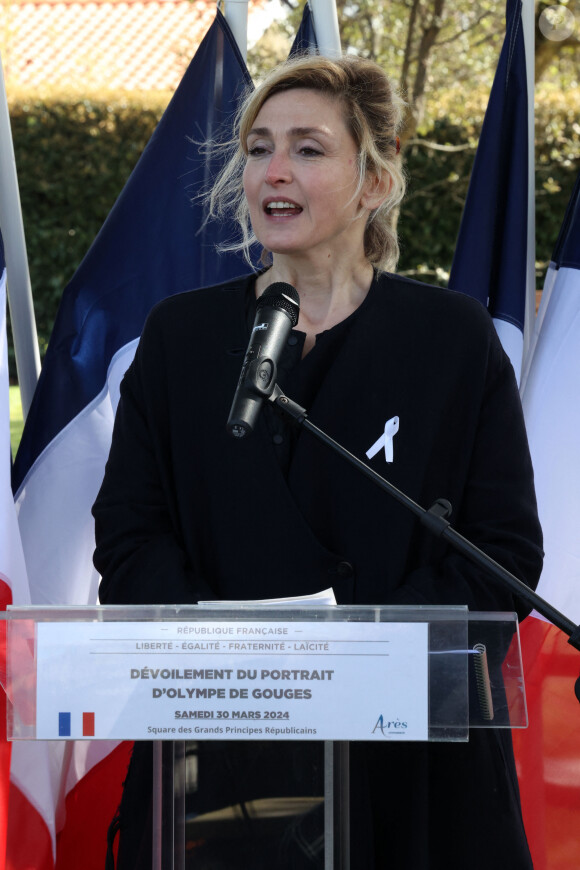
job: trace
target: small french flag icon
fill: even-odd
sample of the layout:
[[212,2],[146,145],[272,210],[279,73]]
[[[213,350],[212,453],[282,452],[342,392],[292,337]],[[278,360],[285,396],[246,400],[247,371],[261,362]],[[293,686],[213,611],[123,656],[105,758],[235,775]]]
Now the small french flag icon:
[[[95,712],[83,712],[82,717],[82,736],[89,737],[95,735]],[[59,722],[58,737],[71,737],[71,712],[59,712]]]

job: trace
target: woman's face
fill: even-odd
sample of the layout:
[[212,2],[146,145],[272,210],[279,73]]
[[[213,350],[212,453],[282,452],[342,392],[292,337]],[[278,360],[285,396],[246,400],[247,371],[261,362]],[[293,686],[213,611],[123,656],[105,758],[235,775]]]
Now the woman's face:
[[361,208],[361,194],[356,195],[358,178],[356,145],[344,122],[340,103],[312,90],[295,89],[274,95],[265,102],[257,116],[247,138],[248,155],[243,178],[253,229],[260,243],[270,252],[288,255],[314,253],[328,258],[338,253],[363,253],[364,230],[368,211]]

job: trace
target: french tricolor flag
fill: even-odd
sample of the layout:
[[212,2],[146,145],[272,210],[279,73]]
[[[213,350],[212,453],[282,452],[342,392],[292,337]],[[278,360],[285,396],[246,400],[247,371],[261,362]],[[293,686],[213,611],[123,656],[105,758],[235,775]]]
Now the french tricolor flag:
[[510,359],[519,382],[524,344],[527,286],[530,257],[528,250],[528,91],[521,0],[506,0],[506,34],[498,63],[473,166],[448,286],[478,299],[490,311],[503,346]]
[[[580,177],[576,184],[546,278],[529,350],[522,366],[529,258],[527,250],[528,176],[528,109],[525,54],[520,0],[507,0],[505,37],[475,159],[449,283],[452,288],[478,298],[488,309],[519,380],[534,469],[539,512],[544,534],[545,562],[537,593],[578,625],[580,619]],[[578,705],[573,689],[580,669],[580,655],[557,628],[532,615],[521,624],[520,633],[528,706],[529,728],[512,732],[524,819],[535,870],[570,870],[578,865],[580,850],[580,741],[578,737]]]
[[[240,94],[252,83],[228,24],[219,11],[135,169],[90,250],[66,288],[16,458],[13,481],[32,604],[95,604],[99,580],[92,566],[94,539],[91,507],[99,489],[109,449],[121,378],[131,361],[147,314],[155,303],[172,294],[224,281],[248,271],[247,263],[235,255],[216,255],[215,244],[230,241],[237,231],[231,224],[207,222],[204,206],[194,197],[212,180],[220,164],[199,151],[197,144],[228,137]],[[7,867],[11,870],[78,870],[81,854],[83,870],[103,870],[107,829],[118,805],[132,743],[72,741],[16,744],[13,753]],[[291,52],[317,47],[308,4]],[[83,721],[85,737],[95,725],[86,712]]]
[[[70,711],[62,711],[58,713],[58,736],[63,738],[73,736],[73,713]],[[83,712],[80,717],[82,724],[81,733],[83,737],[95,737],[95,712]]]
[[[130,178],[83,262],[66,288],[14,466],[15,501],[33,605],[92,605],[97,601],[98,577],[93,568],[94,532],[90,509],[100,486],[109,449],[121,378],[131,360],[147,315],[153,305],[169,295],[231,278],[249,269],[238,256],[216,255],[215,243],[232,239],[233,226],[207,222],[204,208],[194,197],[216,172],[217,162],[200,153],[198,146],[228,130],[241,91],[252,82],[227,23],[219,11]],[[78,870],[81,855],[83,870],[103,870],[107,829],[117,807],[132,745],[73,740],[15,744],[13,754],[7,867],[11,870]],[[95,726],[88,713],[82,718],[85,737]]]
[[[547,273],[522,384],[522,399],[534,469],[539,512],[544,534],[545,562],[537,592],[573,622],[580,624],[580,175],[578,176]],[[577,866],[580,853],[580,766],[579,707],[573,689],[580,670],[580,653],[567,643],[567,637],[554,626],[532,615],[520,626],[530,724],[527,731],[516,733],[514,738],[524,814],[535,870],[568,870]]]

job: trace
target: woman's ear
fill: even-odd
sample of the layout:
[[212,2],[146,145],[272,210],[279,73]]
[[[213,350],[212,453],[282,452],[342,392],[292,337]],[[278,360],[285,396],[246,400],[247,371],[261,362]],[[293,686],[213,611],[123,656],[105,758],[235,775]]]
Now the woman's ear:
[[393,182],[389,172],[383,171],[380,176],[375,173],[369,173],[362,190],[360,203],[363,208],[373,211],[380,207],[387,198],[391,190]]

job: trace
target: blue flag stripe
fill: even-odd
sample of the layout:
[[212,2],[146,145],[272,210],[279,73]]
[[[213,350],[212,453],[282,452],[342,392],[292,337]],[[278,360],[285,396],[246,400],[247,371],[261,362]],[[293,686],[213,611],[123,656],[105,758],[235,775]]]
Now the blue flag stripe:
[[[200,154],[198,146],[224,133],[227,139],[240,95],[253,84],[229,26],[218,10],[215,21],[205,37],[132,174],[89,251],[64,292],[39,381],[15,463],[13,482],[16,491],[37,458],[58,433],[99,395],[104,386],[109,365],[117,352],[139,336],[149,311],[155,303],[172,294],[220,282],[250,271],[242,257],[231,254],[216,256],[215,244],[229,240],[237,233],[234,224],[207,222],[204,206],[193,198],[202,189],[206,189],[219,168],[218,160]],[[317,47],[311,12],[307,3],[291,54]]]
[[528,165],[528,107],[525,53],[520,0],[508,0],[506,12],[506,33],[474,162],[448,286],[479,299],[494,317],[508,321],[524,331],[527,257]]
[[14,485],[17,489],[31,465],[49,443],[103,388],[109,363],[119,349],[140,335],[146,316],[154,304],[169,295],[230,279],[249,270],[240,256],[215,254],[215,243],[231,238],[236,229],[231,225],[205,221],[204,207],[191,199],[218,168],[217,161],[200,154],[198,145],[230,123],[240,95],[252,82],[227,23],[219,12],[205,37],[139,161],[89,251],[64,292],[63,297],[15,463]]
[[303,54],[313,51],[318,54],[318,45],[315,31],[313,18],[308,1],[304,7],[301,22],[290,51],[291,58],[296,55]]

